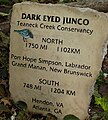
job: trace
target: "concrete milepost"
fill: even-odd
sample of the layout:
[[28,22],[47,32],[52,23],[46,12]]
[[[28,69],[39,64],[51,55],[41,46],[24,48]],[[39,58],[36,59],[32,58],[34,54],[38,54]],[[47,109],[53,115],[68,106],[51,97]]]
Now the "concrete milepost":
[[12,98],[16,101],[24,101],[27,105],[29,110],[34,112],[41,113],[45,115],[48,113],[54,114],[59,120],[63,120],[66,115],[71,114],[77,116],[80,120],[84,120],[88,115],[88,111],[90,100],[92,93],[92,88],[101,67],[102,57],[102,50],[105,43],[107,39],[108,33],[108,19],[107,15],[88,8],[75,8],[64,5],[41,4],[26,2],[22,3],[14,4],[12,13],[11,24],[10,47],[9,74],[10,72],[10,90]]

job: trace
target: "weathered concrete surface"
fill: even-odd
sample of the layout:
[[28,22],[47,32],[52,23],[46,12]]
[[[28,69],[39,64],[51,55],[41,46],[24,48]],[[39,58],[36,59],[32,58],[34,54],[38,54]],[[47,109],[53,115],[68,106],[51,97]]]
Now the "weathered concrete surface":
[[45,115],[48,113],[54,114],[59,120],[63,120],[64,117],[69,114],[73,114],[82,120],[88,117],[88,110],[92,93],[93,85],[101,68],[102,58],[102,49],[107,39],[108,33],[108,18],[105,13],[101,13],[91,9],[87,8],[78,8],[66,6],[67,5],[37,4],[28,2],[14,5],[12,16],[11,24],[10,47],[10,69],[9,67],[10,75],[10,91],[13,99],[16,101],[20,100],[26,102],[30,111],[41,113]]

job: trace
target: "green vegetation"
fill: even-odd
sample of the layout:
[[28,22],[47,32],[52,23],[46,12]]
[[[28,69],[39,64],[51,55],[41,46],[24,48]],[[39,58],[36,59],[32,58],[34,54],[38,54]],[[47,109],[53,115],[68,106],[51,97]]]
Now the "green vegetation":
[[[105,85],[106,87],[107,85],[108,87],[108,81],[107,74],[103,72],[104,71],[101,71],[96,81],[95,87],[93,88],[95,88],[94,93],[93,97],[94,95],[94,104],[92,109],[94,109],[92,112],[90,119],[91,117],[91,120],[108,120],[108,94],[106,92],[107,91],[107,87],[106,88],[105,90]],[[104,91],[100,90],[104,88]],[[103,94],[105,93],[106,93],[107,94]],[[106,74],[106,76],[104,75]],[[105,92],[103,93],[101,92]]]
[[9,4],[9,0],[0,0],[0,4]]
[[63,120],[81,120],[79,118],[73,115],[66,115]]

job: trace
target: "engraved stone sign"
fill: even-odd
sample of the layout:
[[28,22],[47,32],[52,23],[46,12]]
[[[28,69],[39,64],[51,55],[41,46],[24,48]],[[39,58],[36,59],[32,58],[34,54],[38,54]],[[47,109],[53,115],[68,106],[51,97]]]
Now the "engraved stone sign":
[[64,116],[71,114],[77,116],[80,120],[84,120],[88,115],[88,109],[92,92],[92,87],[95,81],[101,67],[102,53],[102,49],[107,39],[108,31],[108,17],[104,13],[100,13],[94,10],[87,8],[73,8],[68,6],[62,5],[54,5],[48,4],[46,5],[26,2],[24,3],[19,3],[14,5],[12,14],[11,23],[10,48],[10,62],[9,66],[10,80],[10,90],[12,98],[16,101],[23,101],[27,103],[29,110],[35,112],[44,114],[51,113],[55,115],[59,120],[63,120]]

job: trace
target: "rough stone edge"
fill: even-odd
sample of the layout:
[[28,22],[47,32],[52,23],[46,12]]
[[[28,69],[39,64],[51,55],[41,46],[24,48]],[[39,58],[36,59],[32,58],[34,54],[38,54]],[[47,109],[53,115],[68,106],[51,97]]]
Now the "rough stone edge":
[[108,2],[95,2],[91,3],[85,2],[78,2],[76,3],[70,3],[66,4],[69,6],[76,7],[87,8],[88,7],[92,9],[96,10],[100,12],[106,12],[104,13],[108,12]]
[[[86,10],[94,11],[97,12],[95,11],[100,12],[100,11],[97,11],[99,10],[95,8],[94,10],[91,6],[92,6],[92,3],[88,5],[87,3],[87,5],[80,2],[73,3],[75,2],[69,3],[65,3],[61,4],[63,3],[54,4],[48,3],[50,4],[37,3],[38,2],[25,1],[26,2],[17,3],[13,5],[13,7],[19,4],[20,5],[22,5],[27,4],[25,5],[29,4],[36,5],[44,6],[42,5],[51,6],[56,6],[61,7],[61,6],[65,7],[69,6],[67,7],[72,8],[73,7],[78,9],[78,8],[83,11],[88,11]],[[108,9],[108,2],[106,6],[107,6]],[[101,11],[102,12],[104,13],[104,11]],[[93,4],[94,4],[94,3],[93,2]]]
[[[82,1],[83,2],[79,1],[78,2],[64,3],[57,3],[60,4],[65,5],[73,7],[87,8],[90,8],[96,10],[100,12],[104,12],[107,13],[108,11],[108,2],[99,2],[101,1],[97,2],[94,2]],[[30,1],[25,1],[25,3],[30,3]],[[33,4],[36,4],[36,2],[33,2]],[[54,5],[58,5],[56,4],[54,4]],[[45,4],[48,5],[50,4]],[[24,3],[23,1],[22,3]],[[18,4],[18,3],[17,2],[17,4]],[[53,4],[52,4],[52,5],[53,5]]]

